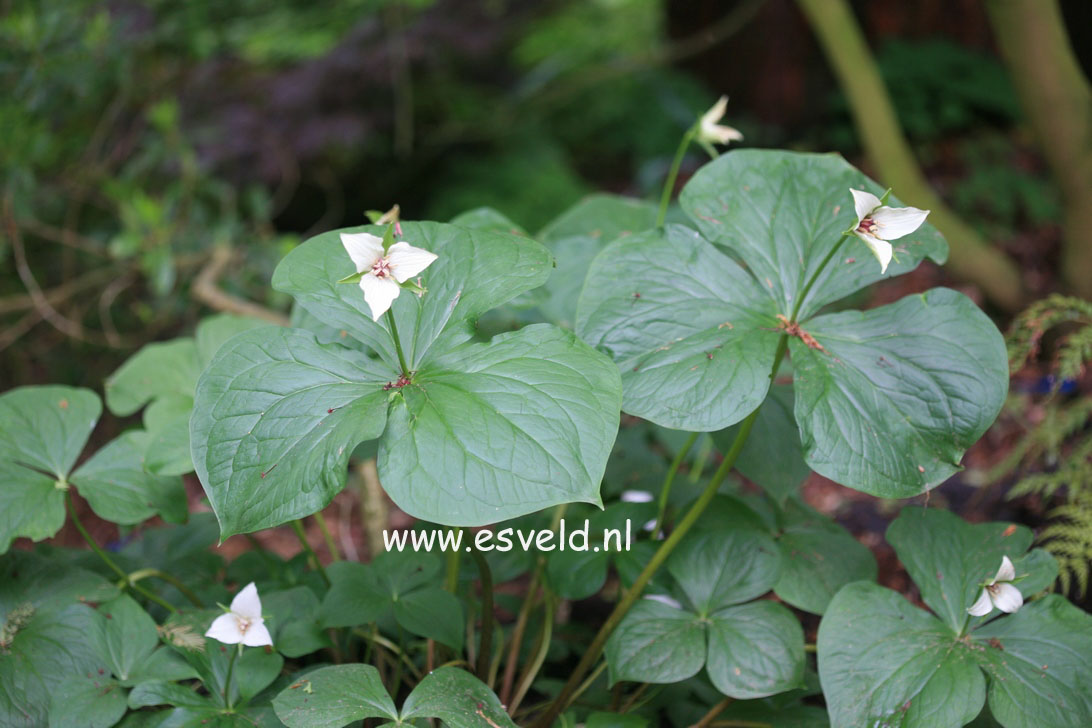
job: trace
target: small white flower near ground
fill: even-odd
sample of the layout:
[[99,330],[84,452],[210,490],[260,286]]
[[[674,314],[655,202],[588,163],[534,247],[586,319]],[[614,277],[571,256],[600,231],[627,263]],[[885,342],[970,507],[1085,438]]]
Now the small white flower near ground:
[[382,238],[368,233],[341,233],[340,239],[361,277],[358,282],[375,322],[389,309],[402,290],[402,285],[423,271],[437,259],[437,254],[415,247],[404,241],[396,242],[385,251]]
[[731,141],[741,141],[744,137],[737,129],[725,125],[717,124],[725,115],[728,100],[728,96],[723,96],[700,118],[698,136],[701,141],[718,144],[727,144]]
[[885,273],[888,266],[893,257],[893,247],[889,241],[911,234],[923,224],[930,211],[911,207],[895,208],[885,206],[879,198],[869,192],[851,189],[858,223],[851,231],[866,244],[881,264],[881,273]]
[[1011,583],[1016,579],[1014,566],[1008,556],[1003,556],[1002,563],[994,578],[984,585],[979,597],[973,605],[967,609],[968,613],[974,616],[984,616],[990,613],[995,607],[1003,612],[1010,613],[1016,612],[1023,605],[1023,598],[1019,589]]
[[259,646],[272,645],[271,635],[265,625],[261,610],[261,602],[255,585],[252,581],[240,591],[232,600],[229,611],[215,619],[205,635],[226,644],[241,644],[247,646]]

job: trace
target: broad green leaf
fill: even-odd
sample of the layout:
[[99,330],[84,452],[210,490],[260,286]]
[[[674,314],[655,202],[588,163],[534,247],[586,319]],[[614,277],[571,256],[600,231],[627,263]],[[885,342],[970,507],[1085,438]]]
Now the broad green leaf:
[[902,595],[869,582],[853,582],[839,591],[828,606],[818,632],[818,661],[821,681],[833,728],[857,728],[864,725],[879,728],[957,728],[970,722],[979,713],[985,701],[985,679],[976,663],[975,647],[956,638],[955,634],[930,614],[913,606]]
[[262,596],[263,612],[270,617],[274,648],[279,652],[290,658],[296,658],[329,646],[330,641],[318,620],[320,603],[318,598],[312,590],[305,586],[299,586],[291,589],[271,592]]
[[390,605],[389,595],[382,591],[370,565],[352,562],[337,562],[326,568],[331,582],[331,587],[323,598],[319,613],[319,618],[324,627],[352,627],[373,622],[385,613]]
[[101,414],[101,403],[97,395],[90,390],[59,386],[27,386],[8,391],[0,396],[0,461],[6,461],[61,479],[66,479]]
[[393,401],[379,452],[379,477],[398,507],[419,519],[451,525],[479,525],[506,520],[556,504],[578,501],[600,504],[599,486],[618,426],[620,387],[615,366],[569,333],[548,325],[535,325],[496,337],[487,344],[467,344],[445,353],[417,372],[414,386],[404,387]]
[[199,677],[195,670],[173,648],[166,646],[161,646],[156,649],[144,659],[134,666],[127,681],[122,681],[124,685],[131,686],[150,681],[177,681],[195,679]]
[[611,356],[621,370],[625,411],[669,428],[696,431],[720,430],[741,420],[764,401],[778,339],[776,309],[749,273],[690,229],[672,224],[664,230],[653,230],[622,238],[607,246],[594,260],[578,305],[576,330],[585,341]]
[[586,197],[544,227],[537,237],[547,243],[575,236],[581,236],[607,243],[620,237],[645,231],[655,225],[658,209],[656,205],[648,201],[608,194],[594,194]]
[[877,564],[872,552],[857,540],[844,528],[832,520],[790,499],[782,510],[781,525],[775,537],[782,556],[782,571],[774,590],[780,599],[799,609],[821,615],[832,598],[845,584],[856,581],[875,581],[877,577]]
[[96,653],[87,637],[95,627],[96,614],[85,602],[106,601],[117,595],[117,588],[94,573],[29,553],[17,551],[0,558],[0,617],[5,643],[0,650],[0,726],[46,726],[52,695],[88,675],[102,676],[104,685],[108,680],[108,666]]
[[490,207],[479,207],[460,214],[450,220],[452,225],[478,230],[522,236],[528,236],[527,232],[519,225],[497,210]]
[[213,704],[206,698],[189,687],[170,682],[158,681],[149,681],[136,686],[129,694],[128,704],[131,709],[161,705],[166,705],[202,709],[212,708]]
[[[603,511],[593,513],[585,522],[570,517],[561,521],[568,526],[565,549],[547,552],[547,574],[554,592],[565,599],[584,599],[598,592],[606,582],[608,567],[612,560],[624,559],[632,554],[632,550],[626,551],[627,527],[631,549],[634,535],[639,533],[645,523],[655,518],[657,510],[654,503],[615,503]],[[583,549],[582,538],[578,534],[574,544],[582,550],[574,550],[573,529],[584,529],[586,523],[587,548]]]
[[645,728],[649,725],[649,720],[642,716],[634,714],[626,714],[602,712],[594,712],[589,715],[584,723],[585,728]]
[[64,490],[58,487],[55,478],[10,461],[0,460],[0,554],[6,553],[15,538],[23,537],[38,541],[52,537],[63,526],[65,519]]
[[145,468],[151,473],[162,476],[177,476],[186,474],[194,471],[189,440],[189,422],[192,409],[192,401],[183,413],[153,429],[147,425],[147,414],[145,420],[147,434],[144,461]]
[[442,667],[428,674],[414,689],[406,699],[399,719],[404,722],[428,718],[438,718],[451,728],[482,728],[483,724],[495,728],[516,728],[498,698],[486,685],[466,671],[453,667]]
[[[775,313],[790,315],[803,286],[841,239],[842,233],[856,223],[851,187],[882,196],[885,190],[837,155],[749,149],[733,151],[702,167],[680,192],[680,204],[707,239],[732,251],[748,268],[775,304]],[[879,264],[862,241],[851,235],[817,280],[800,309],[800,319],[882,278]],[[912,271],[926,256],[941,264],[947,258],[947,245],[936,229],[927,223],[910,235],[893,242],[898,260],[890,264],[886,278]],[[896,207],[903,206],[893,194],[887,204]]]
[[[449,346],[469,339],[471,334],[469,323],[490,309],[544,283],[551,270],[550,254],[540,244],[527,238],[436,223],[403,223],[399,239],[440,256],[421,276],[429,292],[420,298],[406,293],[398,297],[391,308],[411,371],[420,368],[427,360],[426,355],[442,335]],[[294,296],[298,303],[326,325],[345,330],[379,354],[392,368],[398,365],[386,317],[375,323],[358,285],[337,282],[356,271],[340,240],[340,233],[368,232],[382,236],[386,227],[368,226],[324,233],[295,248],[278,266],[273,277],[273,287]]]
[[769,704],[773,701],[761,700],[732,702],[717,718],[721,721],[737,720],[743,725],[767,725],[779,728],[830,728],[830,722],[825,709],[811,705],[791,704],[783,706]]
[[142,431],[131,431],[123,434],[103,447],[73,473],[71,480],[99,517],[123,525],[135,525],[157,514],[169,522],[177,523],[185,520],[188,512],[185,490],[181,478],[153,475],[145,470],[144,463],[148,434]]
[[697,530],[689,534],[675,550],[668,562],[668,569],[700,616],[705,617],[725,607],[751,600],[771,590],[778,580],[781,567],[781,555],[774,541],[765,530],[754,528],[725,528],[720,530]]
[[1058,595],[1049,595],[1043,599],[1027,604],[1014,614],[993,621],[976,630],[972,636],[981,649],[976,655],[989,678],[989,707],[996,720],[1006,728],[1037,728],[1044,726],[1063,728],[1083,728],[1092,724],[1092,689],[1088,680],[1092,672],[1092,616],[1074,606]]
[[738,699],[748,699],[768,696],[803,686],[805,662],[803,629],[795,616],[783,606],[770,601],[762,600],[718,610],[710,616],[708,626],[708,652],[706,664],[710,680],[722,694]]
[[121,681],[128,680],[138,665],[147,659],[159,644],[155,621],[128,595],[122,595],[99,606],[97,628],[89,634],[90,641],[95,647],[100,657],[109,665],[111,673]]
[[380,589],[384,591],[393,600],[420,588],[434,585],[440,579],[439,575],[443,568],[443,563],[436,554],[412,550],[405,551],[386,551],[376,556],[371,563]]
[[[202,369],[209,364],[223,345],[237,334],[257,328],[263,328],[268,326],[270,322],[255,318],[226,314],[219,314],[202,319],[196,328],[194,338],[198,359]],[[190,395],[196,382],[196,378],[191,384]]]
[[672,683],[687,679],[698,673],[706,659],[706,637],[702,619],[690,612],[645,598],[634,605],[607,642],[605,653],[609,668],[611,685],[622,680],[656,683]]
[[437,586],[415,590],[398,598],[393,605],[394,615],[400,625],[411,634],[433,639],[461,653],[464,645],[464,636],[465,622],[462,604],[455,595]]
[[592,261],[603,247],[617,238],[645,231],[655,225],[658,207],[649,202],[610,195],[592,195],[564,213],[541,232],[539,238],[556,258],[556,268],[544,286],[545,298],[537,304],[539,309],[548,321],[570,329],[574,327],[578,299]]
[[356,443],[378,437],[384,430],[388,396],[382,385],[397,378],[397,373],[362,353],[336,346],[319,344],[312,333],[303,330],[268,327],[239,334],[220,350],[199,381],[191,432],[192,454],[197,473],[221,525],[221,538],[273,526],[322,510],[345,484],[349,456]]
[[69,728],[76,725],[82,728],[109,728],[117,723],[125,713],[127,708],[127,691],[116,682],[100,676],[81,676],[71,676],[62,688],[53,694],[49,714],[49,728]]
[[[737,470],[760,487],[776,501],[782,503],[797,490],[811,471],[804,459],[799,430],[793,412],[794,394],[790,384],[775,384],[770,387],[769,394],[760,407],[750,433],[735,464]],[[739,431],[739,424],[713,434],[716,445],[724,453],[730,449]]]
[[273,706],[278,718],[291,728],[339,728],[350,723],[370,718],[381,718],[398,721],[398,712],[382,683],[376,668],[361,663],[326,667],[306,673],[274,698]]
[[960,632],[969,619],[966,611],[976,600],[981,590],[979,584],[993,578],[1006,555],[1015,561],[1027,551],[1034,537],[1026,527],[1003,523],[970,524],[946,510],[905,507],[888,528],[886,538],[920,590],[922,599],[954,632]]
[[1005,343],[996,327],[968,298],[950,289],[934,289],[877,309],[820,316],[802,325],[823,349],[817,349],[795,336],[789,340],[794,367],[795,411],[807,462],[815,471],[839,483],[885,498],[911,497],[932,488],[960,469],[961,454],[993,423],[1005,399],[1008,377]]
[[169,341],[147,344],[128,360],[106,380],[104,385],[107,406],[115,415],[124,416],[133,414],[155,398],[167,395],[192,397],[193,389],[201,370],[201,363],[194,340],[188,336]]

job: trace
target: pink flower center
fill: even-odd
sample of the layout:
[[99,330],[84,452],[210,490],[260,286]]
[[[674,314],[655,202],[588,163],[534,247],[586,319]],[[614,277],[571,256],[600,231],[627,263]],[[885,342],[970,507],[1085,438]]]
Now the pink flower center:
[[383,278],[391,275],[391,267],[387,257],[382,257],[373,264],[371,271],[376,278]]
[[245,634],[251,625],[251,620],[245,617],[237,616],[237,624],[240,632]]
[[870,217],[865,217],[860,223],[856,231],[866,234],[875,235],[879,225]]

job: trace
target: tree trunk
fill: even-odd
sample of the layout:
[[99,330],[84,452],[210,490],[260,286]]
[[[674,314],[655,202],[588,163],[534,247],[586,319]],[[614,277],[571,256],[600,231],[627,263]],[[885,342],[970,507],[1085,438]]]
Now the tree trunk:
[[1092,150],[1092,90],[1073,53],[1056,0],[989,0],[987,7],[994,32],[1027,116],[1062,194],[1064,206],[1064,243],[1061,274],[1068,286],[1084,298],[1092,299]]

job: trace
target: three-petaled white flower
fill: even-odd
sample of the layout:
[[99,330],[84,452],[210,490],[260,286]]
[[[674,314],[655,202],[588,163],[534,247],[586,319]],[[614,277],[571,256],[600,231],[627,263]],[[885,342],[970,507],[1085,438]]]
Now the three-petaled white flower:
[[1011,583],[1015,580],[1015,570],[1011,561],[1007,556],[1003,556],[1002,563],[994,578],[985,584],[978,599],[967,611],[972,616],[983,616],[989,614],[995,607],[1003,612],[1010,613],[1016,612],[1023,605],[1023,598],[1019,589]]
[[725,115],[728,100],[728,96],[722,96],[707,112],[700,117],[698,136],[700,140],[710,143],[726,144],[732,141],[741,141],[743,136],[737,129],[724,125],[717,124]]
[[205,635],[226,644],[242,644],[248,646],[257,646],[272,645],[271,635],[265,625],[261,610],[261,604],[255,584],[251,582],[240,591],[232,600],[229,611],[215,619]]
[[385,251],[382,238],[368,233],[347,234],[343,232],[340,236],[343,245],[354,264],[358,274],[364,274],[358,281],[375,322],[389,309],[402,290],[401,285],[427,268],[439,256],[428,251],[411,246],[407,241],[396,242]]
[[930,211],[911,207],[897,208],[886,207],[879,198],[869,192],[851,189],[857,217],[857,223],[852,232],[869,247],[881,264],[881,273],[885,273],[893,255],[893,247],[888,241],[903,237],[915,231],[923,224]]

